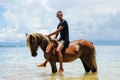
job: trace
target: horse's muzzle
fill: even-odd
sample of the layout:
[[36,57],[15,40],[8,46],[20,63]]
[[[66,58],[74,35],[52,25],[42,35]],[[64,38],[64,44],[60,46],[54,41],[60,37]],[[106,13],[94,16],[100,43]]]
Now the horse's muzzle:
[[37,56],[37,53],[32,53],[32,56],[35,57]]

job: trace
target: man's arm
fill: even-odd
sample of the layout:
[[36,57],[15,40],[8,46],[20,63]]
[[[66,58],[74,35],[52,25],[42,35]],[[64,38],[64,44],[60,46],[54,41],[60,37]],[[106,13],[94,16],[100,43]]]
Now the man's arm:
[[48,36],[49,37],[56,34],[57,35],[56,38],[58,35],[58,34],[63,28],[61,25],[57,30],[52,33],[46,36]]
[[55,40],[57,38],[59,33],[57,33],[54,38]]

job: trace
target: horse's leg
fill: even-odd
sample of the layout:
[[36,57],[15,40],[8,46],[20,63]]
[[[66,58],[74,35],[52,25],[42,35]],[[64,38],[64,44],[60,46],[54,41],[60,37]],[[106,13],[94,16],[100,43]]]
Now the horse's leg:
[[82,58],[80,58],[84,67],[84,68],[86,72],[90,72],[90,68],[89,68]]
[[37,66],[40,67],[46,67],[46,65],[48,61],[46,60],[41,64]]
[[52,73],[56,73],[57,71],[56,62],[54,61],[50,61],[51,66],[52,70]]

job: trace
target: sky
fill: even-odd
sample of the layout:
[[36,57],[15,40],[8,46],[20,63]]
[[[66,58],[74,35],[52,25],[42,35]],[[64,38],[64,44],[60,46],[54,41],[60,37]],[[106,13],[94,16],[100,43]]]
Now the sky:
[[61,0],[0,0],[0,42],[20,42],[26,40],[25,33],[29,33],[30,34],[36,32],[37,32],[41,33],[45,35],[50,33],[55,30],[57,25],[59,22],[57,18],[56,17],[56,12],[60,10],[63,12],[64,16],[64,17],[67,21],[69,25],[70,39],[70,40],[79,39],[96,40],[100,40],[104,41],[109,40],[120,40],[120,4],[119,6],[120,0],[63,0],[65,1]]

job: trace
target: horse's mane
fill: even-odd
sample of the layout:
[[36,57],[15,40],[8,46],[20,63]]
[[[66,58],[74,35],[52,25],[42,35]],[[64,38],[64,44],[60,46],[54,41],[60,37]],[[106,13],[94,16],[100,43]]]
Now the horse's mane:
[[27,38],[27,43],[30,48],[34,48],[34,46],[30,46],[32,39],[33,37],[34,41],[34,45],[39,46],[44,50],[45,50],[47,45],[50,41],[49,39],[42,34],[40,33],[34,33],[30,34]]

